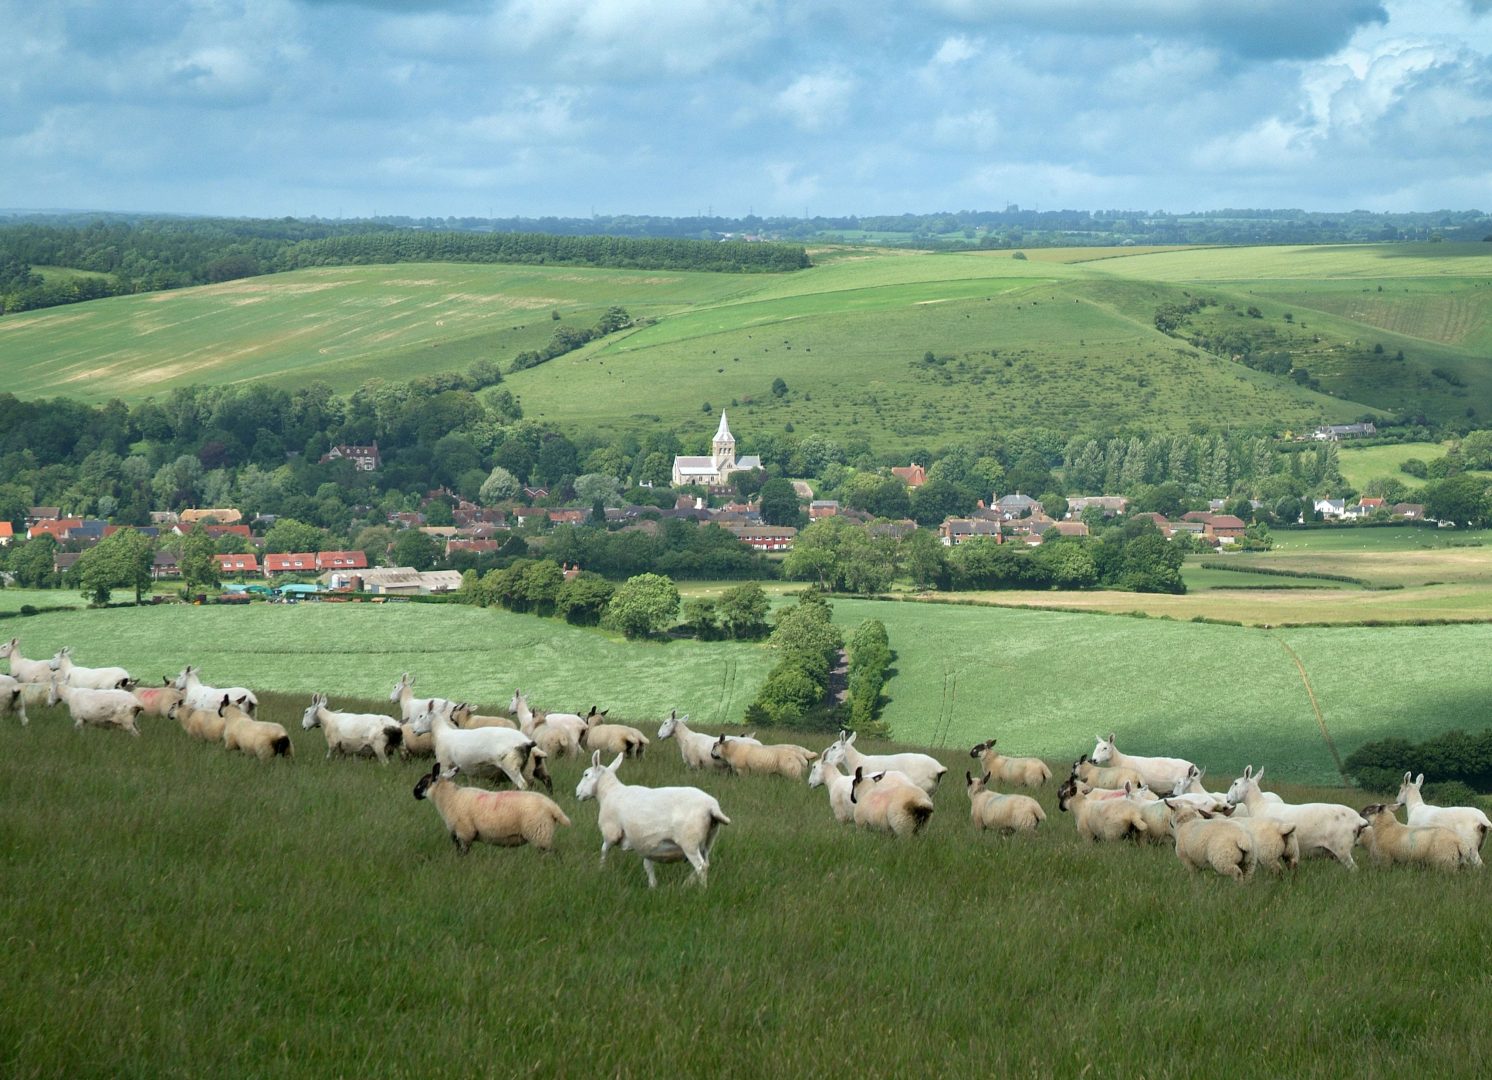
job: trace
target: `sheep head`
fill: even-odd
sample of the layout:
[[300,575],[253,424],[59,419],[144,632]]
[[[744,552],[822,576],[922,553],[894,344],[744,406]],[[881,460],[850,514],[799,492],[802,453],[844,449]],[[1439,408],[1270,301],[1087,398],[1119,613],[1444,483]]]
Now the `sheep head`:
[[1096,736],[1096,744],[1090,758],[1093,764],[1101,766],[1106,765],[1111,759],[1115,748],[1114,746],[1115,734],[1111,732],[1107,738]]

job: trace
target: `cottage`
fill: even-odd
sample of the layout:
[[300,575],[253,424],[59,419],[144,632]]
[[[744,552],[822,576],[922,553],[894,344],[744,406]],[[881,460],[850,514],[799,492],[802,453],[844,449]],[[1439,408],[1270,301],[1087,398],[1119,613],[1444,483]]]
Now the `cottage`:
[[940,525],[938,533],[940,541],[944,546],[953,547],[976,537],[986,537],[994,539],[997,543],[1002,542],[1002,528],[1000,522],[982,518],[955,518],[949,517]]
[[1423,504],[1399,503],[1390,508],[1390,517],[1406,520],[1424,520],[1425,508]]
[[1018,492],[1014,494],[992,498],[992,507],[1000,513],[1003,519],[1008,521],[1026,517],[1038,513],[1044,513],[1044,509],[1039,501]]
[[917,463],[913,462],[907,467],[893,467],[890,471],[893,476],[902,480],[908,488],[917,488],[927,483],[927,476],[925,468]]
[[0,520],[0,546],[8,546],[14,537],[13,524],[7,520]]
[[783,551],[791,549],[797,532],[793,526],[749,525],[728,525],[723,527],[740,541],[758,551]]
[[316,571],[365,569],[368,565],[367,553],[359,549],[345,551],[324,551],[316,554]]
[[179,522],[183,524],[191,524],[202,522],[210,524],[226,525],[239,524],[242,520],[242,513],[236,508],[207,508],[197,509],[183,509],[179,515]]
[[447,542],[445,552],[448,558],[455,552],[467,552],[479,555],[495,553],[499,547],[498,541],[490,539],[452,539]]
[[263,572],[266,577],[286,573],[314,573],[317,569],[317,553],[274,553],[264,556]]
[[836,516],[840,511],[840,505],[837,500],[815,500],[810,502],[808,511],[810,519],[816,520],[822,518]]
[[376,439],[370,445],[342,444],[333,447],[320,458],[320,463],[325,464],[335,460],[343,459],[350,460],[358,471],[377,471],[381,466],[381,458]]
[[1346,504],[1344,499],[1315,499],[1313,503],[1313,511],[1322,515],[1323,518],[1343,518],[1346,514]]
[[1233,515],[1217,514],[1209,517],[1204,523],[1204,537],[1214,540],[1218,544],[1232,544],[1244,537],[1246,526],[1241,519]]
[[676,456],[672,467],[672,483],[676,486],[695,484],[710,486],[727,485],[731,473],[762,468],[760,458],[755,456],[736,457],[736,442],[728,427],[726,412],[722,411],[720,422],[712,441],[712,454],[708,456]]
[[1068,499],[1068,509],[1065,517],[1072,519],[1080,518],[1087,509],[1100,509],[1106,518],[1124,515],[1130,501],[1124,496],[1077,496]]
[[216,554],[214,557],[220,576],[254,574],[262,573],[257,556],[253,554]]
[[153,580],[176,579],[181,577],[180,563],[177,555],[167,551],[159,551],[154,554],[152,565],[152,576]]

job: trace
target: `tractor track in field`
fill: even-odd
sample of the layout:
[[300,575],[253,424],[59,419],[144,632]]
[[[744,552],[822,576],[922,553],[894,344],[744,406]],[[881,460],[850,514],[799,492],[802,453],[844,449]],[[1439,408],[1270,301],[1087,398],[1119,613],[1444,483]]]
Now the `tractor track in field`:
[[1271,632],[1271,634],[1289,656],[1296,666],[1312,707],[1320,733],[1334,761],[1339,774],[1346,779],[1342,760],[1324,720],[1323,714],[1303,662],[1293,648],[1281,638]]

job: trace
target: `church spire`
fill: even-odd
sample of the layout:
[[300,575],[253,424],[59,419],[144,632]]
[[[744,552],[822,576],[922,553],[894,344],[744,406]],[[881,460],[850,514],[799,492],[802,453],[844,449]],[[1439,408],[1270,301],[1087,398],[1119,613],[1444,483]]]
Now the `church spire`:
[[718,429],[712,441],[713,460],[717,473],[722,479],[736,468],[735,455],[735,441],[729,430],[725,411],[723,409]]
[[724,441],[734,442],[733,437],[728,427],[726,412],[722,409],[722,413],[717,431],[714,437],[714,441],[718,443]]

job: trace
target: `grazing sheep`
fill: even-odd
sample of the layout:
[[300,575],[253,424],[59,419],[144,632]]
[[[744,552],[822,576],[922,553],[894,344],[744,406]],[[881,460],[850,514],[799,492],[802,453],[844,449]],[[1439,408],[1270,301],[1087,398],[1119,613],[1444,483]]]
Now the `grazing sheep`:
[[993,778],[997,784],[1039,787],[1051,779],[1051,770],[1043,760],[1033,757],[1008,757],[995,750],[996,739],[992,737],[986,742],[975,745],[970,751],[970,757],[980,760],[983,773]]
[[1267,818],[1295,824],[1297,841],[1302,855],[1326,854],[1335,858],[1349,869],[1357,869],[1351,852],[1358,835],[1366,825],[1357,811],[1343,805],[1324,803],[1290,804],[1271,802],[1265,799],[1259,785],[1263,769],[1256,774],[1248,765],[1243,775],[1231,785],[1226,797],[1230,805],[1247,805],[1250,818]]
[[242,687],[216,688],[205,685],[200,678],[200,668],[189,665],[181,672],[173,683],[175,689],[183,691],[186,703],[193,708],[204,711],[216,709],[222,696],[227,695],[245,712],[252,717],[256,714],[258,706],[257,698],[252,691]]
[[1044,811],[1036,800],[1028,796],[1017,794],[1004,794],[988,789],[992,774],[986,773],[979,779],[966,771],[966,790],[971,803],[971,818],[974,825],[982,830],[995,829],[1007,835],[1017,832],[1035,832],[1045,819]]
[[310,706],[303,713],[302,726],[305,731],[322,726],[327,744],[326,758],[330,759],[334,753],[357,755],[369,750],[383,765],[388,763],[387,751],[390,747],[397,749],[402,741],[402,729],[395,721],[383,714],[364,714],[333,711],[329,709],[327,695],[314,693]]
[[842,729],[838,739],[824,751],[824,757],[832,764],[843,765],[848,769],[863,768],[869,773],[896,771],[908,776],[929,795],[933,794],[947,767],[929,755],[911,752],[881,755],[864,755],[853,746],[858,736]]
[[627,725],[605,723],[604,719],[609,711],[599,711],[593,706],[585,719],[587,726],[583,741],[585,747],[592,750],[599,750],[606,754],[622,753],[627,756],[642,757],[650,740],[639,730]]
[[1401,804],[1375,804],[1362,808],[1361,817],[1367,827],[1363,834],[1363,841],[1374,861],[1381,865],[1400,863],[1427,866],[1449,871],[1480,864],[1471,862],[1476,850],[1470,841],[1451,828],[1439,825],[1407,826],[1400,822],[1395,815]]
[[173,687],[170,676],[164,676],[162,685],[155,687],[132,687],[131,691],[140,702],[144,713],[166,718],[172,704],[182,700],[183,692]]
[[0,675],[0,715],[13,713],[18,717],[22,726],[28,725],[29,721],[25,708],[24,684],[10,675]]
[[1480,849],[1492,824],[1487,815],[1479,809],[1468,807],[1436,807],[1424,803],[1421,791],[1424,780],[1423,773],[1411,782],[1410,772],[1405,772],[1396,801],[1407,808],[1407,823],[1411,826],[1437,825],[1454,829],[1471,847],[1474,867],[1482,865]]
[[66,703],[77,730],[81,731],[85,725],[125,730],[137,737],[141,734],[137,723],[142,707],[134,695],[124,690],[79,688],[67,686],[58,678],[52,681],[47,703],[49,707],[62,702]]
[[713,757],[726,763],[735,774],[781,775],[795,781],[803,778],[811,760],[802,748],[792,745],[765,745],[746,743],[734,737],[721,734],[710,751]]
[[457,726],[467,730],[488,727],[498,727],[513,730],[518,730],[518,723],[501,716],[476,714],[469,703],[461,703],[452,714],[452,720]]
[[731,823],[713,796],[694,787],[650,788],[622,783],[616,773],[624,758],[618,754],[609,766],[600,765],[600,752],[593,752],[590,765],[576,787],[577,800],[596,798],[600,805],[598,823],[602,836],[601,861],[603,865],[610,847],[620,844],[623,850],[636,850],[642,858],[650,888],[657,885],[654,863],[688,860],[694,871],[691,879],[706,887],[710,856],[720,825]]
[[450,722],[450,713],[454,710],[454,705],[432,707],[414,721],[415,734],[434,733],[436,759],[446,767],[456,765],[471,775],[490,775],[497,772],[522,791],[528,787],[523,773],[535,744],[529,737],[520,732],[500,728],[460,729]]
[[1087,784],[1096,789],[1121,790],[1126,783],[1131,783],[1137,787],[1143,784],[1143,779],[1136,770],[1126,767],[1104,767],[1093,764],[1085,753],[1072,766],[1071,777]]
[[267,761],[276,756],[293,757],[293,748],[286,728],[277,723],[256,720],[234,706],[224,712],[223,745],[229,751],[238,750],[254,756],[261,761]]
[[49,684],[51,680],[51,660],[32,660],[24,657],[19,653],[18,638],[13,638],[0,647],[0,657],[8,659],[12,676],[21,682],[37,684]]
[[74,664],[71,657],[72,649],[69,645],[57,652],[49,663],[50,669],[58,674],[64,683],[72,687],[92,689],[125,689],[132,680],[127,670],[121,667],[88,668]]
[[1172,801],[1170,808],[1169,829],[1174,838],[1177,857],[1189,870],[1196,872],[1205,866],[1240,883],[1253,874],[1255,863],[1251,836],[1240,824],[1224,819],[1215,819],[1213,815],[1191,804]]
[[854,806],[854,821],[856,826],[894,833],[898,838],[914,835],[926,825],[934,810],[931,798],[919,785],[886,773],[867,775],[862,767],[857,767],[851,781],[850,801]]
[[1115,736],[1112,732],[1107,738],[1098,737],[1096,746],[1090,757],[1094,765],[1131,768],[1138,772],[1147,786],[1156,791],[1171,791],[1177,781],[1187,775],[1192,763],[1183,759],[1126,755],[1118,751],[1115,745]]
[[455,765],[443,773],[438,762],[428,775],[422,776],[413,791],[415,799],[428,799],[435,805],[460,855],[467,854],[474,840],[503,847],[531,844],[543,852],[553,852],[556,827],[571,825],[571,821],[551,798],[536,792],[509,791],[497,792],[456,785],[450,781],[460,770]]
[[1141,814],[1139,805],[1128,798],[1093,798],[1088,788],[1079,781],[1070,779],[1058,788],[1058,810],[1073,813],[1078,834],[1089,840],[1112,842],[1131,837],[1142,837],[1149,829]]

